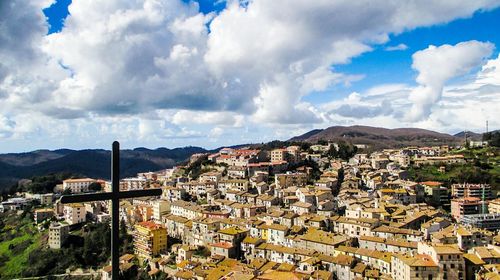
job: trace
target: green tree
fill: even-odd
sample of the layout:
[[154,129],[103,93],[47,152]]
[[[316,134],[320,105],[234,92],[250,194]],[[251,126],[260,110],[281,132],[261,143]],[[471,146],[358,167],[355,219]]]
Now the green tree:
[[91,191],[98,192],[96,191],[101,191],[102,189],[102,188],[101,184],[97,183],[98,182],[94,182],[89,185],[89,190]]
[[339,156],[339,154],[335,146],[336,145],[331,145],[329,148],[329,150],[327,152],[328,157],[331,158],[338,158]]
[[357,152],[357,147],[351,144],[341,141],[338,145],[339,146],[338,153],[338,157],[344,160],[347,160],[354,156]]
[[484,133],[483,136],[483,141],[488,141],[489,145],[495,147],[500,147],[500,131],[494,131],[492,132]]

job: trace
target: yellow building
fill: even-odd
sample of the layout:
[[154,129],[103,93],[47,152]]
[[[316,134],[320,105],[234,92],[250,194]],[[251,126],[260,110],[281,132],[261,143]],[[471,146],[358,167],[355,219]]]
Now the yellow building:
[[165,228],[160,225],[154,223],[150,221],[145,221],[135,225],[134,240],[134,253],[140,258],[144,258],[149,259],[156,256],[167,248],[167,232]]

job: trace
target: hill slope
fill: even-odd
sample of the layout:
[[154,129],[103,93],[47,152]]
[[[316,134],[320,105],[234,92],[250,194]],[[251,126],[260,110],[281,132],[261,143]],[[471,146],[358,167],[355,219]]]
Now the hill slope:
[[[95,178],[109,179],[110,169],[110,151],[102,150],[83,150],[79,151],[69,150],[64,150],[48,151],[44,150],[18,154],[6,154],[0,155],[0,188],[9,186],[14,182],[20,179],[40,175],[63,172],[67,172]],[[121,177],[133,176],[139,172],[155,171],[170,167],[189,158],[192,154],[206,152],[205,149],[197,147],[186,147],[173,149],[161,148],[153,150],[143,148],[138,148],[131,150],[121,150]]]
[[456,144],[460,143],[461,139],[451,135],[423,129],[415,128],[404,128],[390,129],[377,127],[363,126],[334,126],[319,131],[315,130],[299,136],[290,139],[289,141],[297,141],[316,142],[320,140],[333,141],[340,141],[342,140],[356,144],[367,144],[373,147],[378,148],[401,147],[411,145],[424,146],[428,145],[451,144]]
[[454,136],[459,138],[464,139],[465,137],[465,133],[467,133],[468,140],[469,139],[471,139],[477,141],[482,140],[483,135],[481,133],[477,133],[470,131],[463,131],[456,134],[454,134]]

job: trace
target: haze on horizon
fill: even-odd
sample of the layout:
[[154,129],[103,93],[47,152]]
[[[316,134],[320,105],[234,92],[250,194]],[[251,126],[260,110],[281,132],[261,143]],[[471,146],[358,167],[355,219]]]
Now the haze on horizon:
[[324,128],[335,125],[366,125],[390,128],[417,127],[453,134],[465,130],[483,133],[487,119],[492,130],[500,128],[500,58],[499,54],[500,36],[495,26],[500,26],[500,1],[363,1],[300,0],[208,1],[165,0],[127,1],[32,1],[0,1],[0,153],[63,148],[108,148],[112,140],[119,140],[125,148],[196,146],[208,148],[289,138],[316,128]]

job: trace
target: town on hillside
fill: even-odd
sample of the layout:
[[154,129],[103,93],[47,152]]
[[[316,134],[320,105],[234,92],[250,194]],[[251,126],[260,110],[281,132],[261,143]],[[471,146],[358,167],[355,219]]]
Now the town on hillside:
[[[499,149],[483,141],[469,142],[464,147],[449,145],[373,150],[367,145],[323,142],[319,143],[284,144],[280,147],[260,147],[224,148],[215,153],[193,154],[185,164],[164,170],[140,173],[136,177],[120,179],[120,191],[161,188],[162,196],[120,200],[120,274],[125,279],[321,279],[325,280],[340,279],[497,279],[500,269],[500,205],[498,177],[490,177],[495,171],[498,176]],[[39,238],[24,245],[26,271],[20,271],[16,276],[37,276],[49,274],[79,275],[91,279],[111,279],[109,239],[110,201],[66,204],[60,202],[61,195],[111,191],[111,182],[97,178],[66,178],[49,191],[33,192],[33,181],[23,180],[16,193],[4,198],[0,205],[2,220],[2,242],[10,245],[0,247],[0,274],[7,275],[6,265],[14,266],[14,252],[30,236]],[[12,235],[17,231],[30,229],[27,236]],[[7,234],[22,241],[9,241]],[[28,225],[19,223],[29,219]]]

